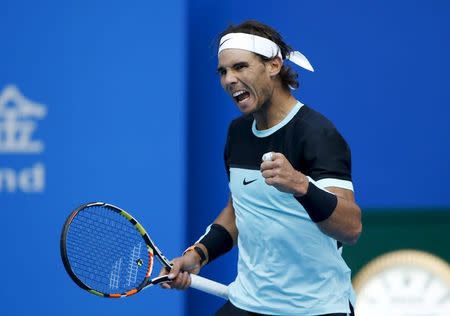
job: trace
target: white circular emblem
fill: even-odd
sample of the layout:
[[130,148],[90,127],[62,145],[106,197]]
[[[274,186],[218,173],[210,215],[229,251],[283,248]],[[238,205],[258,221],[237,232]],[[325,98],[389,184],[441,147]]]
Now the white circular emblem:
[[450,316],[450,266],[446,261],[423,251],[411,250],[401,250],[385,254],[376,258],[364,267],[354,278],[354,286],[357,296],[355,311],[356,315],[363,316]]

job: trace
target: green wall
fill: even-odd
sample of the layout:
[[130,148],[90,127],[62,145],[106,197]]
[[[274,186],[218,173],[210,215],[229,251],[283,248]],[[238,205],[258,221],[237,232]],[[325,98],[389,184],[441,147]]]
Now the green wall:
[[363,211],[363,232],[357,244],[353,246],[344,246],[343,255],[351,269],[354,277],[359,270],[366,264],[374,258],[387,252],[402,249],[411,249],[422,250],[434,254],[450,263],[450,209],[415,209],[411,210],[397,209],[370,209]]

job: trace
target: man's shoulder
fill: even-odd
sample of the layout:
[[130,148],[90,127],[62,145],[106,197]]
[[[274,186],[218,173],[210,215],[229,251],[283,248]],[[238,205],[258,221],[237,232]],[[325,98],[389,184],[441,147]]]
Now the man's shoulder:
[[310,107],[306,105],[304,105],[297,114],[295,118],[295,125],[297,128],[301,128],[307,131],[316,132],[326,130],[336,130],[335,126],[326,116]]

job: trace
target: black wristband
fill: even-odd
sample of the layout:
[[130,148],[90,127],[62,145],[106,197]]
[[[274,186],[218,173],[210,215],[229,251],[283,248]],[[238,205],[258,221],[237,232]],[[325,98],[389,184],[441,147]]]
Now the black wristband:
[[222,226],[218,224],[212,224],[207,232],[198,242],[199,243],[203,244],[206,248],[208,252],[208,263],[212,262],[216,258],[224,254],[233,248],[233,240],[229,232]]
[[308,187],[307,193],[300,197],[294,196],[302,205],[305,209],[309,215],[312,221],[317,223],[329,218],[334,211],[337,205],[337,197],[333,194],[319,188],[310,180]]
[[206,260],[206,256],[204,252],[200,247],[196,246],[193,247],[195,248],[193,248],[196,253],[200,256],[200,265]]

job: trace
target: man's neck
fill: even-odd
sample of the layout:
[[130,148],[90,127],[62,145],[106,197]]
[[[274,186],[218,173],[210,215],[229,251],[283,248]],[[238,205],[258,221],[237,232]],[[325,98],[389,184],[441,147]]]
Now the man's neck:
[[258,130],[263,130],[268,129],[276,125],[282,121],[288,114],[297,103],[298,101],[288,92],[283,92],[276,95],[274,94],[270,100],[260,109],[262,110],[252,114],[256,122],[256,126]]

